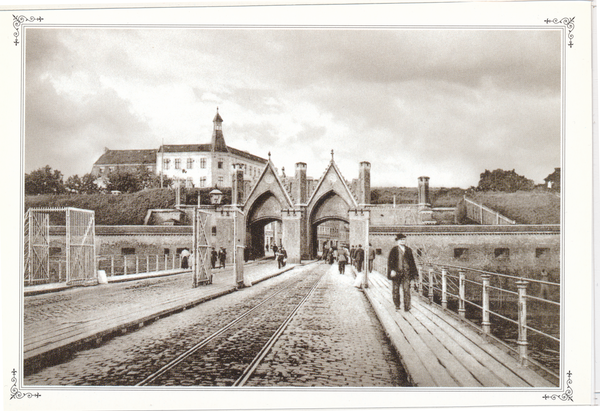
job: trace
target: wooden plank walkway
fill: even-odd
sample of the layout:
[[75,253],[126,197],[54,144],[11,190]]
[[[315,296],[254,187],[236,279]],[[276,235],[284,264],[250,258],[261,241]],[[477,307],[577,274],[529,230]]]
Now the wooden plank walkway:
[[481,335],[458,319],[453,317],[439,307],[432,305],[413,293],[411,311],[396,310],[392,301],[390,281],[379,273],[374,272],[369,275],[369,286],[365,293],[393,344],[413,384],[420,387],[550,387],[554,385],[532,370],[519,365],[518,361],[503,350],[489,342]]

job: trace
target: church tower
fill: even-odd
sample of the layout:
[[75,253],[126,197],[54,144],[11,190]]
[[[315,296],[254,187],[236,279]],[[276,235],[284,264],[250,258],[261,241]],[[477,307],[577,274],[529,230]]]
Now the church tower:
[[217,112],[213,120],[214,125],[211,144],[211,185],[217,187],[224,187],[231,186],[231,176],[229,172],[230,163],[229,152],[224,139],[222,127],[223,120],[220,115],[217,108]]

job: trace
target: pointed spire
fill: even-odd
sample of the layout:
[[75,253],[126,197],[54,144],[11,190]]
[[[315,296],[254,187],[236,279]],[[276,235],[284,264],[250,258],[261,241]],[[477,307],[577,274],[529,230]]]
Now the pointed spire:
[[331,152],[331,156],[332,156],[331,160],[333,163],[334,159],[334,151],[332,148]]
[[222,128],[222,124],[223,120],[220,115],[218,111],[218,106],[217,108],[217,112],[213,120],[214,125],[212,139],[212,152],[228,152],[227,146],[224,139]]

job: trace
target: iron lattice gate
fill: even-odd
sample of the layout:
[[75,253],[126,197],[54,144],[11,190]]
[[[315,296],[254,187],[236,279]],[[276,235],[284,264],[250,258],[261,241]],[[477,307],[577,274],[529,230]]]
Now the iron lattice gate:
[[41,283],[47,283],[50,279],[49,254],[49,214],[39,209],[29,209],[25,215],[24,228],[24,237],[25,241],[24,248],[24,278],[25,284],[30,285]]
[[236,209],[233,212],[234,237],[233,248],[234,255],[233,255],[235,283],[237,287],[244,287],[244,261],[245,239],[245,234],[246,230],[244,214],[240,210]]
[[67,264],[67,285],[87,284],[97,282],[97,277],[95,263],[95,218],[94,211],[71,208],[66,208],[66,242]]
[[194,235],[193,239],[194,243],[193,252],[194,259],[193,274],[193,287],[197,287],[198,285],[212,283],[212,278],[210,258],[211,247],[209,242],[210,230],[209,221],[210,217],[210,213],[197,209],[195,215],[193,224],[194,226]]
[[[30,208],[25,215],[24,224],[24,281],[26,285],[31,285],[51,282],[50,255],[50,228],[51,216],[56,230],[61,234],[55,234],[61,244],[62,228],[64,223],[65,267],[67,285],[90,284],[97,284],[97,274],[95,262],[95,222],[94,211],[71,208]],[[59,282],[61,278],[59,274]]]

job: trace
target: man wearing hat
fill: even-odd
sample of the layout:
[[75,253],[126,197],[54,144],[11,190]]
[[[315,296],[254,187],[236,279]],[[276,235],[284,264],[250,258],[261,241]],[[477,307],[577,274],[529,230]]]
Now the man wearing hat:
[[402,233],[395,236],[396,245],[390,251],[388,258],[388,265],[387,276],[392,282],[392,293],[393,301],[397,310],[400,308],[400,285],[402,285],[404,306],[404,311],[409,311],[411,306],[410,281],[418,277],[418,271],[416,266],[411,248],[406,245],[406,238]]

